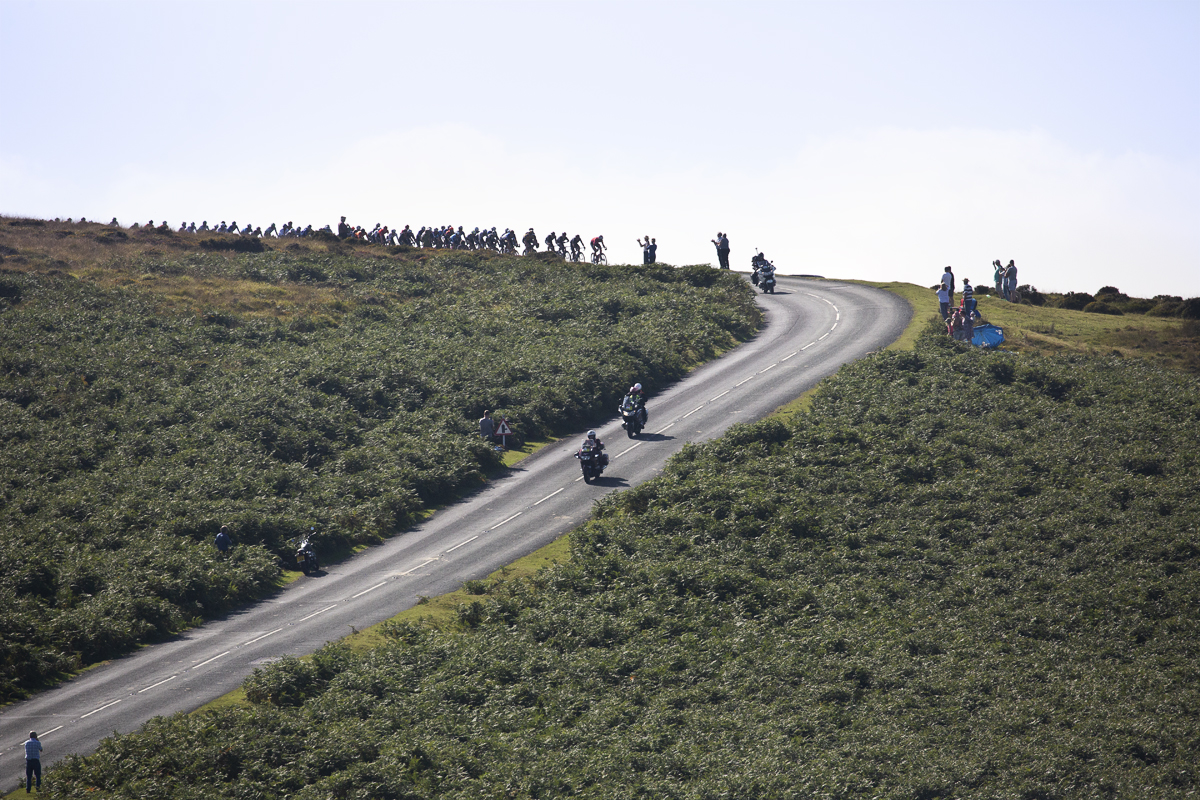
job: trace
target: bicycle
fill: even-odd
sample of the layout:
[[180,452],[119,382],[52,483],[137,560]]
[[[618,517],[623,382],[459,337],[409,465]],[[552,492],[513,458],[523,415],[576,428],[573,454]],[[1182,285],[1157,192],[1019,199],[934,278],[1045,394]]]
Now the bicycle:
[[602,251],[594,251],[591,258],[591,262],[596,265],[607,265],[607,259],[605,253]]

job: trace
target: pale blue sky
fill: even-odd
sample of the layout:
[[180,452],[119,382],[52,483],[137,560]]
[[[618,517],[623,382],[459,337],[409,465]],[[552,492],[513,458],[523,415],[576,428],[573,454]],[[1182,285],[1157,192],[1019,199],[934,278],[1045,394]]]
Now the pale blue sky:
[[1134,294],[1200,294],[1200,2],[567,2],[397,3],[0,2],[0,214],[135,220],[333,223],[343,213],[356,223],[494,225],[606,235],[617,260],[641,260],[635,238],[655,235],[665,262],[714,261],[710,238],[728,230],[739,267],[758,245],[785,271],[933,284],[944,265],[987,283],[992,258],[1016,259],[1023,279],[1047,290],[1094,290],[1108,283]]

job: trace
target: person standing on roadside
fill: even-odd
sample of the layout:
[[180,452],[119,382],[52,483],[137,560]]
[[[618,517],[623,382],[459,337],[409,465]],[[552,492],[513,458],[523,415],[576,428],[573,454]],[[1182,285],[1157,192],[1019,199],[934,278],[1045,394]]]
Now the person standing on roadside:
[[495,425],[489,410],[485,410],[482,417],[479,421],[480,434],[482,439],[489,444],[493,444],[494,438]]
[[232,540],[228,532],[228,526],[223,525],[215,538],[215,545],[218,551],[218,556],[223,558],[227,556],[233,545]]
[[717,238],[711,241],[716,247],[720,269],[729,269],[729,254],[730,250],[728,238],[725,233],[718,232]]
[[26,768],[26,792],[29,793],[35,778],[37,788],[40,794],[41,767],[40,759],[43,748],[35,731],[31,731],[28,739],[24,744]]
[[939,284],[936,293],[938,298],[940,315],[944,321],[949,317],[949,294],[944,284]]
[[1005,268],[1004,277],[1004,299],[1014,303],[1015,301],[1017,286],[1017,270],[1014,260],[1011,260]]
[[941,280],[942,285],[947,288],[948,296],[948,302],[952,307],[954,303],[955,283],[955,279],[951,266],[946,266],[943,274]]
[[651,264],[650,247],[650,238],[648,235],[644,237],[645,241],[641,238],[637,239],[637,243],[643,250],[643,264]]

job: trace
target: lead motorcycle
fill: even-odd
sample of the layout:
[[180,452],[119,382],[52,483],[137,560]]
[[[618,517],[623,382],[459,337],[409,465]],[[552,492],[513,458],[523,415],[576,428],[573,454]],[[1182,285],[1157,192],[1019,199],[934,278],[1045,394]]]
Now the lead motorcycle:
[[647,420],[647,413],[644,407],[639,405],[631,396],[625,395],[618,409],[622,419],[622,426],[626,430],[628,438],[634,438],[641,434]]
[[763,293],[774,293],[776,284],[775,273],[775,267],[761,252],[752,257],[752,265],[753,269],[751,277],[752,284],[760,288]]
[[584,443],[574,456],[580,461],[584,482],[589,484],[594,480],[600,477],[607,464],[608,458],[595,444],[589,441]]

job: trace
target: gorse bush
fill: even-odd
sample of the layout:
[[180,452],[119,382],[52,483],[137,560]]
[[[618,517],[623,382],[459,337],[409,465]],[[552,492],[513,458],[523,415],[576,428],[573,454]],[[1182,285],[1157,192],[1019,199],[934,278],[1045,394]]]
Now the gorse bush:
[[50,775],[57,796],[205,797],[318,798],[639,797],[838,798],[1169,798],[1193,795],[1200,786],[1200,629],[1200,497],[1200,383],[1130,359],[1020,357],[974,351],[934,334],[909,353],[884,353],[847,367],[823,384],[807,416],[733,427],[723,439],[684,448],[658,479],[601,501],[592,520],[572,534],[572,561],[531,579],[489,586],[461,610],[457,634],[393,625],[390,645],[357,656],[333,646],[308,662],[289,660],[260,670],[245,683],[251,706],[152,722],[139,734],[106,740],[93,758],[73,760]]
[[[476,433],[484,408],[508,418],[519,441],[587,425],[607,415],[634,379],[658,388],[755,332],[760,318],[744,282],[703,268],[573,266],[477,254],[373,258],[313,252],[131,254],[107,249],[104,273],[131,276],[123,287],[104,288],[56,270],[7,271],[0,281],[0,701],[14,698],[48,679],[226,610],[273,588],[287,539],[314,526],[325,550],[376,541],[406,528],[422,509],[471,491],[500,461]],[[202,284],[224,303],[192,315],[166,312],[164,295],[143,289],[166,276],[175,290]],[[237,546],[233,560],[216,560],[211,541],[221,524],[229,524]],[[260,309],[296,296],[320,298],[292,313]],[[39,253],[20,247],[25,266],[39,267]],[[186,237],[146,232],[154,240],[186,241]]]

